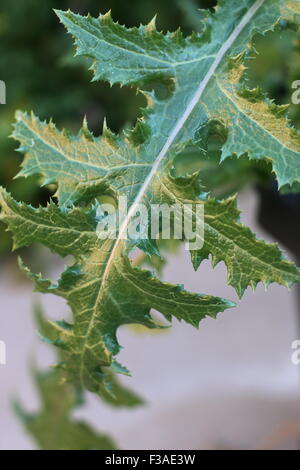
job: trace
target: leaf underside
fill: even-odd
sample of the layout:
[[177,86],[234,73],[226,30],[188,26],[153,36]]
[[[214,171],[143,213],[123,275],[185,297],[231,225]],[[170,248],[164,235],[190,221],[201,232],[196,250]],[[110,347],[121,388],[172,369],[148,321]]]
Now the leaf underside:
[[[57,12],[60,19],[75,38],[78,54],[93,58],[94,79],[135,86],[146,97],[147,106],[142,112],[142,117],[132,130],[114,136],[105,125],[101,137],[95,138],[84,124],[78,136],[57,130],[53,123],[42,122],[33,115],[18,113],[13,137],[20,142],[20,151],[26,153],[20,174],[25,177],[37,173],[43,176],[44,184],[57,183],[57,203],[36,209],[15,201],[3,188],[0,193],[1,218],[13,233],[15,249],[38,241],[62,256],[73,255],[76,263],[64,271],[59,281],[55,284],[20,264],[40,292],[56,294],[66,299],[73,312],[73,324],[51,323],[53,343],[63,350],[63,360],[60,366],[64,376],[78,386],[103,395],[103,389],[110,391],[107,371],[129,372],[114,360],[120,349],[116,336],[117,330],[121,325],[136,323],[152,328],[158,328],[149,311],[156,308],[169,322],[174,317],[197,327],[202,319],[234,306],[233,302],[218,297],[186,292],[183,287],[162,282],[152,273],[133,266],[128,256],[129,244],[123,240],[100,240],[96,234],[98,196],[109,195],[115,198],[126,196],[132,209],[139,202],[146,204],[191,204],[194,211],[198,205],[204,205],[205,220],[203,249],[190,252],[195,269],[211,255],[213,267],[222,260],[226,265],[229,283],[241,297],[248,286],[255,288],[260,281],[265,285],[275,282],[289,287],[300,280],[299,270],[283,257],[278,247],[256,239],[253,233],[240,223],[235,197],[219,201],[201,193],[201,173],[179,177],[174,176],[173,160],[181,151],[192,143],[204,148],[206,131],[212,125],[226,129],[226,140],[222,150],[222,161],[233,154],[240,156],[247,154],[250,159],[266,159],[270,161],[280,186],[300,181],[300,134],[291,127],[285,115],[285,108],[276,106],[258,90],[248,90],[244,80],[245,60],[251,53],[251,40],[255,34],[274,30],[281,21],[294,25],[299,23],[300,6],[298,1],[267,0],[263,1],[233,0],[229,2],[220,1],[215,13],[204,14],[201,31],[185,39],[179,30],[165,35],[157,31],[153,21],[146,26],[130,29],[113,22],[109,13],[98,18],[82,17],[71,12]],[[163,99],[145,89],[146,85],[156,80],[168,87],[168,96]],[[157,250],[155,240],[136,240],[135,245],[151,255]],[[232,40],[228,50],[222,46]]]

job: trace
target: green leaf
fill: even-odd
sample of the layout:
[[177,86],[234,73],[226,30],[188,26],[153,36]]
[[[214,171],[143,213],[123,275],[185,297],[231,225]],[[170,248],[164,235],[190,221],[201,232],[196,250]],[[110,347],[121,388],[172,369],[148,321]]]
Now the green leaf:
[[169,98],[160,103],[148,94],[148,99],[153,103],[146,114],[146,122],[152,138],[144,146],[146,155],[167,155],[174,142],[183,143],[190,139],[194,140],[198,130],[212,120],[220,120],[228,130],[227,141],[223,147],[222,160],[234,154],[240,156],[247,153],[250,158],[271,160],[280,187],[300,180],[299,156],[300,148],[299,132],[290,126],[284,114],[286,108],[278,107],[264,97],[260,90],[248,90],[246,82],[242,81],[244,59],[251,51],[251,40],[255,34],[272,30],[283,20],[299,24],[300,13],[298,1],[274,0],[233,0],[220,2],[215,14],[208,14],[206,19],[209,32],[194,34],[189,38],[184,38],[179,30],[165,35],[157,31],[153,22],[148,25],[130,29],[113,22],[109,13],[98,18],[85,17],[69,12],[57,12],[60,19],[74,37],[79,55],[85,55],[93,59],[94,80],[106,80],[112,83],[142,85],[154,79],[169,81],[172,92]]
[[[228,281],[236,290],[240,297],[248,285],[255,287],[260,280],[266,285],[272,282],[277,282],[288,287],[299,280],[299,272],[292,264],[284,260],[277,247],[256,240],[253,234],[239,223],[239,215],[233,199],[220,203],[212,199],[205,202],[199,200],[198,195],[201,190],[201,174],[186,179],[182,178],[174,179],[168,170],[157,172],[150,187],[145,189],[144,201],[156,204],[169,203],[170,205],[179,203],[182,205],[187,203],[204,204],[205,208],[205,247],[199,252],[192,252],[193,265],[197,269],[201,261],[211,254],[214,267],[220,260],[224,261],[228,269]],[[95,155],[95,162],[100,166],[107,163],[107,158],[100,157],[96,160],[96,151],[101,149],[105,145],[106,135],[102,139],[86,138],[86,133],[81,133],[80,137],[68,137],[56,130],[52,124],[48,126],[39,122],[34,116],[30,118],[24,117],[19,124],[39,130],[43,142],[48,135],[64,152],[74,156],[80,151],[81,153],[71,164],[69,172],[76,176],[78,166],[78,174],[82,175],[83,169],[80,159],[81,155],[88,160],[90,155]],[[30,243],[32,243],[32,232],[37,240],[63,255],[70,254],[77,255],[77,245],[80,251],[82,246],[73,243],[79,236],[84,245],[91,248],[98,243],[95,227],[95,216],[91,215],[91,220],[87,222],[87,215],[79,209],[75,209],[67,216],[74,221],[76,229],[69,232],[62,232],[54,227],[54,232],[58,231],[65,240],[68,248],[67,254],[55,241],[56,247],[52,248],[52,231],[45,230],[50,240],[45,239],[45,233],[29,230]],[[141,182],[130,186],[126,183],[130,174],[131,181],[138,175],[143,182],[146,178],[145,167],[141,170],[138,165],[136,169],[128,170],[122,175],[108,172],[101,180],[102,184],[104,180],[110,180],[109,187],[115,194],[128,196],[130,202],[136,199],[136,192],[140,188]],[[84,184],[84,197],[90,190],[90,197],[105,188],[99,189],[99,184],[94,182],[93,176],[88,173]],[[74,190],[74,178],[70,182],[72,188],[66,188],[70,181],[61,180],[60,190],[72,197],[79,192],[80,182]],[[37,143],[32,149],[38,155],[45,155],[46,150]],[[112,151],[108,160],[111,164],[117,157]],[[19,236],[21,243],[27,232],[23,231]],[[52,204],[48,210],[56,210],[56,206]],[[48,163],[52,169],[50,154],[49,154]],[[27,223],[29,223],[29,217],[25,216]],[[21,214],[25,208],[20,208]],[[110,251],[114,249],[112,243]],[[146,165],[148,172],[150,166]],[[63,165],[64,171],[67,166]],[[120,151],[124,150],[121,146]]]
[[[237,208],[236,196],[220,201],[210,198],[195,203],[195,190],[197,194],[197,181],[202,172],[190,176],[177,178],[170,174],[165,179],[162,188],[168,188],[160,193],[161,201],[167,202],[171,205],[176,204],[182,206],[191,204],[191,219],[198,205],[204,205],[204,246],[199,250],[191,250],[191,256],[194,268],[197,270],[202,261],[211,257],[213,268],[221,261],[225,262],[228,274],[227,278],[228,284],[235,288],[237,294],[241,297],[248,285],[255,289],[258,283],[262,282],[266,287],[273,282],[289,287],[300,280],[300,270],[291,262],[284,258],[277,244],[268,244],[262,240],[258,240],[248,227],[241,224],[240,219],[240,212]],[[196,234],[196,239],[201,240],[201,235]]]
[[[128,388],[122,385],[116,376],[116,372],[112,372],[109,370],[103,369],[101,372],[101,382],[98,387],[97,392],[103,401],[112,406],[120,408],[123,407],[133,408],[145,404],[144,400]],[[45,342],[49,343],[55,346],[61,346],[58,330],[54,328],[52,323],[46,319],[41,307],[37,305],[34,310],[35,318],[38,328],[39,333]],[[58,369],[64,370],[64,373],[60,375],[65,378],[68,377],[68,373],[65,372],[66,368],[66,361],[68,361],[68,353],[66,353],[64,349],[59,347],[58,350]],[[66,322],[59,323],[67,329],[69,325]],[[115,363],[113,367],[117,368],[117,363]],[[77,388],[79,394],[80,388]]]
[[[25,411],[20,403],[15,400],[14,405],[17,414],[21,419],[26,429],[32,436],[42,450],[111,450],[116,449],[116,444],[106,435],[100,434],[90,427],[87,423],[73,419],[72,414],[76,409],[84,404],[84,396],[79,389],[70,383],[67,383],[61,371],[57,369],[53,369],[47,373],[38,371],[35,365],[32,367],[34,380],[40,396],[40,411],[35,413],[30,413]],[[38,303],[34,308],[34,317],[40,333],[45,337],[54,340],[56,339],[50,324],[46,319],[41,307]],[[64,351],[60,351],[60,359],[63,360]]]
[[[60,18],[75,37],[79,53],[94,58],[95,79],[107,80],[113,83],[142,85],[156,79],[168,84],[170,96],[161,101],[153,93],[142,90],[147,99],[148,106],[134,131],[119,137],[114,136],[105,127],[102,139],[93,139],[84,125],[81,137],[71,137],[57,132],[52,124],[48,126],[18,113],[14,137],[21,142],[21,151],[28,152],[20,175],[25,176],[37,173],[44,175],[45,183],[58,182],[58,196],[62,204],[70,204],[110,186],[122,188],[128,178],[132,178],[135,192],[134,197],[149,174],[154,175],[158,164],[169,158],[175,144],[185,145],[187,141],[199,139],[198,132],[212,121],[220,121],[227,129],[227,140],[223,147],[222,160],[233,154],[242,155],[247,153],[250,158],[271,160],[280,185],[291,184],[299,179],[299,133],[290,127],[283,114],[284,108],[276,106],[264,98],[260,90],[247,90],[245,83],[239,83],[244,70],[243,59],[251,52],[250,41],[256,32],[264,33],[274,28],[282,17],[294,22],[299,19],[298,2],[273,1],[233,0],[230,4],[226,2],[209,17],[210,34],[195,34],[185,39],[179,31],[165,35],[156,31],[154,24],[128,29],[112,21],[110,15],[101,16],[97,19],[76,15],[70,12],[57,12]],[[238,33],[245,21],[245,27]]]
[[103,396],[105,387],[113,396],[114,388],[107,376],[107,367],[111,366],[118,372],[128,373],[116,363],[114,358],[120,350],[115,331],[122,325],[131,324],[139,324],[152,328],[158,328],[150,314],[151,307],[158,310],[170,321],[174,317],[197,327],[201,319],[207,316],[215,317],[217,313],[235,305],[231,302],[217,297],[187,293],[183,287],[162,282],[149,272],[133,267],[124,252],[123,242],[119,244],[117,250],[111,256],[115,240],[100,240],[96,233],[97,222],[95,208],[85,210],[78,208],[63,212],[52,202],[45,208],[35,209],[27,205],[17,203],[2,189],[0,195],[2,211],[0,216],[13,232],[15,249],[38,241],[61,255],[71,254],[76,257],[76,264],[66,269],[57,284],[32,273],[21,264],[21,267],[35,283],[37,292],[51,293],[65,298],[73,311],[74,325],[65,322],[51,323],[55,339],[49,338],[53,343],[64,350],[64,361],[61,366],[66,376],[75,384]]
[[[192,143],[205,147],[206,134],[213,125],[227,135],[222,152],[223,159],[234,153],[254,158],[270,160],[281,185],[297,181],[300,175],[299,154],[299,134],[284,122],[282,109],[265,100],[260,91],[247,89],[241,81],[244,59],[251,51],[250,41],[255,34],[273,30],[283,17],[291,23],[299,20],[299,2],[285,2],[281,0],[234,0],[221,3],[216,13],[207,15],[204,32],[184,39],[180,31],[164,35],[156,30],[153,20],[148,26],[129,29],[114,23],[108,14],[96,19],[59,11],[59,17],[76,39],[78,53],[93,57],[95,78],[139,87],[147,100],[147,107],[134,129],[115,136],[104,126],[102,137],[94,138],[85,124],[77,137],[58,131],[52,123],[41,122],[33,116],[18,113],[14,136],[21,144],[20,150],[26,154],[20,175],[42,174],[45,183],[57,183],[58,206],[52,202],[45,208],[36,209],[16,202],[2,189],[0,194],[1,218],[13,232],[15,249],[38,241],[63,256],[70,254],[75,257],[74,265],[66,269],[56,284],[23,268],[36,285],[37,291],[59,295],[66,299],[73,311],[73,325],[62,322],[51,324],[56,336],[54,343],[64,350],[63,374],[76,385],[101,394],[106,384],[107,367],[126,374],[127,370],[114,361],[120,349],[116,335],[120,325],[135,323],[157,328],[150,314],[151,307],[158,310],[170,321],[173,317],[196,326],[206,315],[214,317],[234,304],[218,297],[188,293],[182,287],[164,283],[149,272],[134,267],[128,257],[129,250],[137,246],[152,255],[158,251],[154,240],[127,243],[122,236],[139,204],[176,203],[192,203],[194,209],[203,204],[205,215],[204,247],[191,255],[195,268],[211,254],[214,265],[222,259],[227,265],[229,282],[241,296],[248,284],[254,287],[261,281],[266,285],[275,281],[288,286],[300,280],[298,269],[283,258],[277,247],[257,240],[251,232],[240,224],[234,198],[221,203],[202,194],[198,174],[179,178],[172,177],[173,160]],[[116,239],[99,240],[96,232],[98,196],[127,197],[130,208]],[[144,89],[144,85],[159,80],[168,90],[164,99]]]
[[71,384],[62,382],[61,374],[56,371],[46,373],[36,372],[34,374],[36,384],[39,392],[41,403],[41,408],[39,412],[35,413],[27,413],[17,401],[14,405],[17,413],[22,420],[26,429],[32,436],[41,450],[113,450],[117,448],[113,440],[104,434],[100,434],[86,423],[82,421],[75,420],[72,416],[74,409],[81,405],[81,398]]

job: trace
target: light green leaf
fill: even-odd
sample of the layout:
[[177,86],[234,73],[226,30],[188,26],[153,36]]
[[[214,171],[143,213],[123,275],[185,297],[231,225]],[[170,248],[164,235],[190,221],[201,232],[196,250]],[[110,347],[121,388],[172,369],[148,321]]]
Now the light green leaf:
[[[116,372],[103,368],[101,371],[101,382],[98,387],[97,392],[103,401],[112,406],[120,408],[123,407],[133,408],[145,404],[144,400],[135,393],[120,383],[116,376]],[[69,377],[69,382],[72,382],[72,375],[68,373],[67,368],[68,354],[62,346],[57,328],[53,328],[53,323],[47,320],[40,306],[36,306],[34,310],[35,317],[38,327],[38,331],[44,341],[58,347],[58,364],[57,368],[63,370],[60,374],[65,379]],[[66,328],[69,326],[66,322],[59,323]],[[76,388],[80,393],[80,387],[77,386]],[[117,363],[112,365],[117,369]]]
[[[33,116],[18,113],[14,136],[21,144],[20,150],[26,154],[20,175],[25,176],[37,173],[42,174],[45,183],[57,183],[58,207],[53,202],[46,208],[37,209],[16,203],[3,189],[0,194],[1,218],[13,232],[15,248],[39,241],[61,255],[72,254],[76,259],[76,263],[65,271],[56,285],[25,269],[39,291],[58,295],[66,298],[73,312],[73,325],[63,322],[51,324],[57,336],[55,344],[64,350],[63,373],[77,385],[101,394],[108,368],[127,373],[115,360],[120,348],[116,336],[117,329],[123,324],[136,323],[156,328],[149,311],[157,308],[169,321],[174,317],[196,326],[206,315],[213,316],[234,304],[218,297],[188,293],[181,287],[163,283],[150,273],[132,266],[127,252],[134,244],[151,254],[156,253],[155,240],[145,244],[140,239],[130,246],[121,238],[139,204],[170,202],[201,204],[205,205],[205,245],[191,256],[196,269],[202,260],[212,254],[213,265],[223,259],[227,266],[229,282],[241,296],[248,284],[254,287],[261,281],[266,285],[275,281],[287,286],[299,281],[299,270],[292,264],[283,259],[277,247],[256,240],[253,234],[239,223],[239,214],[232,198],[222,203],[202,196],[198,175],[177,179],[172,176],[173,159],[191,143],[204,146],[207,129],[214,125],[227,136],[222,152],[223,159],[234,153],[252,158],[270,160],[280,185],[300,181],[300,140],[298,132],[291,129],[283,116],[284,110],[267,101],[258,90],[247,90],[242,80],[244,58],[249,54],[254,34],[273,30],[283,18],[291,23],[299,20],[299,2],[276,0],[233,0],[229,2],[221,1],[216,13],[207,15],[205,32],[184,39],[180,31],[164,35],[156,31],[153,20],[148,26],[129,29],[114,23],[109,15],[85,18],[70,12],[58,12],[59,17],[75,38],[79,53],[92,57],[95,79],[103,79],[115,83],[135,85],[141,89],[149,82],[158,81],[166,86],[169,95],[163,99],[152,92],[141,90],[147,100],[147,107],[134,129],[115,137],[105,126],[101,137],[94,139],[85,122],[79,136],[73,136],[57,130],[53,124],[43,123]],[[99,240],[96,234],[98,195],[127,196],[130,208],[116,240]]]
[[97,238],[95,209],[86,210],[77,208],[63,212],[52,202],[47,207],[35,209],[27,205],[17,203],[2,189],[0,196],[2,211],[0,216],[14,234],[14,246],[19,248],[34,242],[39,242],[62,255],[73,254],[76,258],[76,264],[66,269],[57,284],[32,273],[21,264],[21,267],[35,283],[37,292],[51,293],[65,298],[72,309],[74,321],[73,326],[65,322],[52,323],[53,333],[56,339],[49,338],[53,343],[64,350],[64,360],[62,368],[66,376],[75,384],[103,396],[105,387],[114,396],[114,384],[107,375],[107,367],[111,367],[118,372],[128,373],[126,369],[119,366],[114,359],[120,349],[115,332],[121,325],[132,324],[139,324],[152,328],[160,327],[154,323],[150,314],[151,307],[158,310],[170,321],[174,317],[197,327],[201,319],[207,316],[215,317],[217,313],[234,306],[232,302],[216,297],[189,293],[183,290],[183,287],[162,282],[151,273],[134,267],[124,253],[124,247],[122,242],[111,256],[115,240],[101,240]]
[[152,105],[145,114],[149,137],[141,150],[156,157],[162,152],[166,156],[174,143],[182,143],[194,138],[198,130],[212,120],[220,120],[226,127],[228,132],[227,141],[223,147],[222,160],[234,154],[240,156],[247,153],[250,158],[271,160],[280,187],[300,180],[299,160],[300,156],[300,141],[299,132],[291,128],[284,114],[285,108],[275,106],[257,90],[249,90],[242,80],[244,59],[251,50],[251,40],[255,34],[272,30],[283,20],[298,25],[300,16],[299,1],[273,0],[234,0],[220,2],[215,14],[206,15],[208,32],[195,34],[185,39],[179,31],[164,35],[156,30],[153,22],[148,25],[129,29],[113,22],[109,13],[98,18],[82,17],[71,12],[56,12],[61,20],[75,38],[78,54],[93,58],[94,79],[108,80],[112,83],[143,85],[147,81],[155,79],[170,81],[170,97],[161,103],[149,95]]
[[[258,240],[248,227],[241,224],[240,219],[240,212],[237,208],[236,197],[231,197],[223,201],[218,201],[212,198],[199,201],[195,204],[195,193],[193,196],[193,188],[197,187],[198,174],[183,178],[177,178],[169,174],[164,181],[160,196],[162,201],[182,206],[190,204],[192,214],[196,209],[196,205],[204,205],[204,245],[202,249],[190,251],[194,268],[197,270],[202,260],[208,259],[211,254],[212,264],[214,268],[220,261],[224,261],[228,274],[228,284],[233,286],[240,298],[249,284],[254,290],[260,281],[266,286],[273,282],[289,287],[300,280],[300,271],[293,263],[284,258],[277,244],[267,244],[262,240]],[[196,239],[201,237],[197,234]]]

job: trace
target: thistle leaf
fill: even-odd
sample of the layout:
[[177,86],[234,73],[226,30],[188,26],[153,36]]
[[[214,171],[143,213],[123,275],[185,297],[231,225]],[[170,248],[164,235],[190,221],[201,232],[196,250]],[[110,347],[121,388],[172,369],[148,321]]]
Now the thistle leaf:
[[63,256],[70,254],[76,257],[76,264],[66,269],[57,284],[34,274],[20,262],[20,267],[35,284],[37,292],[51,293],[65,298],[72,309],[74,320],[73,326],[64,322],[51,323],[53,332],[49,341],[64,350],[64,360],[61,367],[66,377],[79,387],[85,388],[102,396],[107,392],[114,396],[114,385],[107,373],[107,367],[111,367],[119,372],[127,373],[127,369],[122,369],[115,361],[115,356],[119,353],[120,347],[117,340],[116,331],[121,325],[132,324],[139,324],[152,328],[160,328],[154,322],[150,314],[151,307],[158,310],[171,322],[172,316],[196,327],[205,316],[215,317],[217,313],[234,306],[234,303],[220,298],[185,292],[183,287],[162,282],[148,271],[135,268],[124,253],[123,243],[119,243],[117,251],[111,256],[115,240],[99,240],[96,231],[97,222],[94,208],[87,210],[76,208],[69,211],[62,211],[52,202],[45,208],[35,209],[27,205],[17,203],[5,190],[1,190],[0,197],[2,210],[0,217],[13,232],[15,248],[39,242]]
[[[131,390],[121,384],[117,378],[116,373],[109,370],[102,370],[102,379],[97,391],[102,400],[111,406],[120,408],[123,407],[132,408],[143,405],[145,404],[144,400]],[[65,380],[68,377],[67,368],[68,353],[66,353],[60,342],[60,336],[57,329],[53,327],[53,323],[47,320],[40,306],[39,305],[34,309],[35,319],[38,326],[38,331],[44,341],[54,346],[60,346],[57,348],[58,354],[58,364],[57,369],[62,369],[57,375],[58,378],[60,372],[60,378]],[[66,328],[68,328],[68,323],[63,321],[59,323]],[[75,388],[77,390],[77,394],[82,393],[75,380],[76,385]],[[117,369],[117,363],[112,365]]]
[[[203,205],[205,210],[204,247],[191,254],[195,269],[211,253],[213,265],[223,260],[228,268],[228,280],[241,296],[248,285],[255,287],[258,282],[278,282],[288,287],[299,280],[299,270],[283,258],[278,248],[260,241],[240,223],[234,199],[219,202],[202,194],[198,174],[177,179],[172,176],[173,159],[191,143],[204,147],[207,131],[213,123],[226,130],[226,141],[222,150],[222,160],[233,154],[271,161],[280,186],[300,181],[300,137],[283,116],[285,110],[268,101],[259,90],[248,90],[243,79],[245,60],[251,52],[251,40],[255,34],[271,31],[284,19],[290,24],[299,22],[299,2],[278,0],[232,0],[228,2],[220,1],[215,13],[208,13],[204,30],[186,39],[179,30],[165,35],[156,30],[154,20],[146,26],[128,29],[114,22],[109,13],[98,18],[84,17],[68,12],[56,12],[75,39],[78,53],[93,58],[94,78],[124,85],[134,85],[146,97],[147,105],[134,129],[115,136],[105,125],[101,138],[92,137],[85,121],[78,137],[58,131],[52,123],[41,122],[34,116],[18,113],[14,136],[21,144],[20,150],[26,154],[20,175],[42,174],[45,184],[56,182],[58,205],[52,202],[45,208],[34,209],[27,205],[17,203],[2,189],[0,193],[1,218],[13,233],[16,248],[39,241],[62,256],[70,254],[75,257],[75,264],[65,270],[59,281],[55,284],[23,267],[40,292],[57,294],[67,300],[73,312],[72,326],[63,322],[51,324],[56,336],[55,344],[64,350],[63,370],[66,377],[78,386],[100,394],[106,385],[107,369],[128,372],[114,360],[120,349],[116,336],[117,329],[124,324],[137,323],[153,328],[157,327],[150,314],[151,307],[158,310],[170,321],[173,317],[196,326],[206,316],[214,316],[235,304],[217,297],[188,293],[181,287],[162,282],[152,274],[133,266],[128,257],[128,251],[137,246],[149,254],[157,254],[155,240],[144,241],[141,237],[130,243],[122,238],[139,204],[143,203],[150,211],[150,204],[173,203]],[[97,196],[127,196],[129,211],[115,239],[100,240],[97,234]],[[156,80],[167,86],[168,96],[163,99],[145,89],[144,85]]]
[[[235,288],[237,294],[241,297],[248,285],[255,289],[258,283],[262,282],[266,287],[273,282],[290,287],[296,282],[300,282],[300,270],[283,256],[277,244],[268,244],[262,240],[257,239],[254,233],[240,222],[240,212],[237,208],[236,195],[223,201],[218,201],[212,198],[196,201],[197,187],[197,179],[201,176],[201,172],[186,178],[174,178],[171,173],[164,179],[160,195],[161,201],[167,202],[171,205],[177,204],[182,207],[191,207],[191,218],[195,219],[194,213],[199,205],[204,206],[204,248],[191,250],[191,260],[196,271],[204,259],[208,259],[211,254],[213,268],[221,261],[225,263],[228,273],[227,278],[228,284]],[[195,229],[195,242],[202,237]]]
[[198,33],[186,38],[178,31],[164,35],[156,30],[154,24],[129,29],[113,22],[109,13],[98,18],[84,17],[68,12],[57,12],[60,19],[75,39],[78,54],[87,56],[93,59],[94,80],[105,80],[123,85],[134,84],[140,87],[150,80],[157,79],[174,82],[174,91],[165,102],[154,102],[145,115],[152,137],[145,146],[152,155],[158,155],[161,150],[167,155],[173,143],[182,143],[194,138],[197,131],[212,120],[220,120],[228,129],[228,136],[222,152],[222,160],[234,154],[239,156],[247,154],[249,158],[271,160],[280,187],[300,180],[299,158],[300,146],[299,132],[291,127],[281,108],[276,106],[256,90],[248,90],[243,77],[245,57],[251,52],[251,40],[255,34],[271,31],[283,20],[298,25],[300,16],[299,1],[273,0],[233,0],[220,2],[215,14],[207,14],[206,20],[210,34]]

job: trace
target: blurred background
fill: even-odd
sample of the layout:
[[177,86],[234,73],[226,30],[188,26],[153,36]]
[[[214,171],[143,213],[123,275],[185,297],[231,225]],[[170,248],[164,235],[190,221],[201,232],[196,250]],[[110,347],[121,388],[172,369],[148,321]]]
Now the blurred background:
[[[147,406],[133,411],[108,409],[93,396],[88,396],[87,405],[74,414],[84,418],[98,429],[112,434],[123,449],[283,448],[298,448],[300,444],[300,368],[291,363],[291,343],[300,337],[300,310],[297,287],[289,291],[274,284],[266,292],[260,286],[255,293],[249,290],[236,308],[227,312],[216,321],[207,318],[198,331],[176,321],[171,331],[158,334],[123,328],[119,334],[120,343],[126,346],[120,360],[128,365],[134,376],[124,381],[146,398]],[[10,0],[2,0],[0,8],[0,79],[7,84],[7,105],[0,105],[0,184],[8,188],[15,198],[37,205],[46,203],[53,193],[54,187],[39,188],[39,178],[13,179],[23,157],[15,151],[16,144],[10,137],[15,110],[33,110],[41,119],[52,118],[59,128],[65,127],[77,133],[86,114],[90,129],[97,135],[101,132],[104,115],[113,132],[134,124],[145,101],[133,88],[113,86],[92,81],[86,58],[73,58],[74,50],[71,40],[53,12],[54,8],[97,15],[111,9],[113,18],[128,26],[149,22],[157,12],[157,28],[164,31],[182,28],[187,35],[198,26],[197,8],[213,8],[217,1],[169,0],[131,0],[130,5],[119,0]],[[38,409],[39,400],[30,376],[29,358],[37,356],[40,366],[47,367],[55,359],[48,347],[40,344],[32,317],[32,287],[16,269],[16,255],[11,253],[11,236],[0,227],[0,337],[7,344],[7,366],[0,366],[0,449],[34,449],[37,445],[23,429],[11,406],[12,399],[17,395],[30,410]],[[192,148],[176,162],[177,173],[183,173],[192,168],[202,168],[204,184],[220,198],[240,190],[240,206],[244,211],[241,219],[264,239],[279,242],[287,254],[300,263],[299,194],[278,195],[268,164],[250,162],[246,159],[229,159],[219,167],[219,151],[222,139],[212,137],[207,160]],[[259,86],[279,104],[291,103],[292,82],[300,78],[300,35],[282,22],[275,33],[255,38],[247,72],[249,86]],[[168,281],[183,283],[187,289],[218,295],[237,301],[234,291],[226,285],[226,274],[222,264],[213,271],[206,261],[197,274],[193,272],[187,254],[183,251],[171,256],[162,276]],[[29,250],[23,250],[22,255],[32,268],[54,278],[61,272],[62,261],[38,245]],[[62,319],[68,308],[58,299],[44,296],[42,301],[48,317]],[[290,116],[293,125],[300,128],[300,105],[291,105]]]

